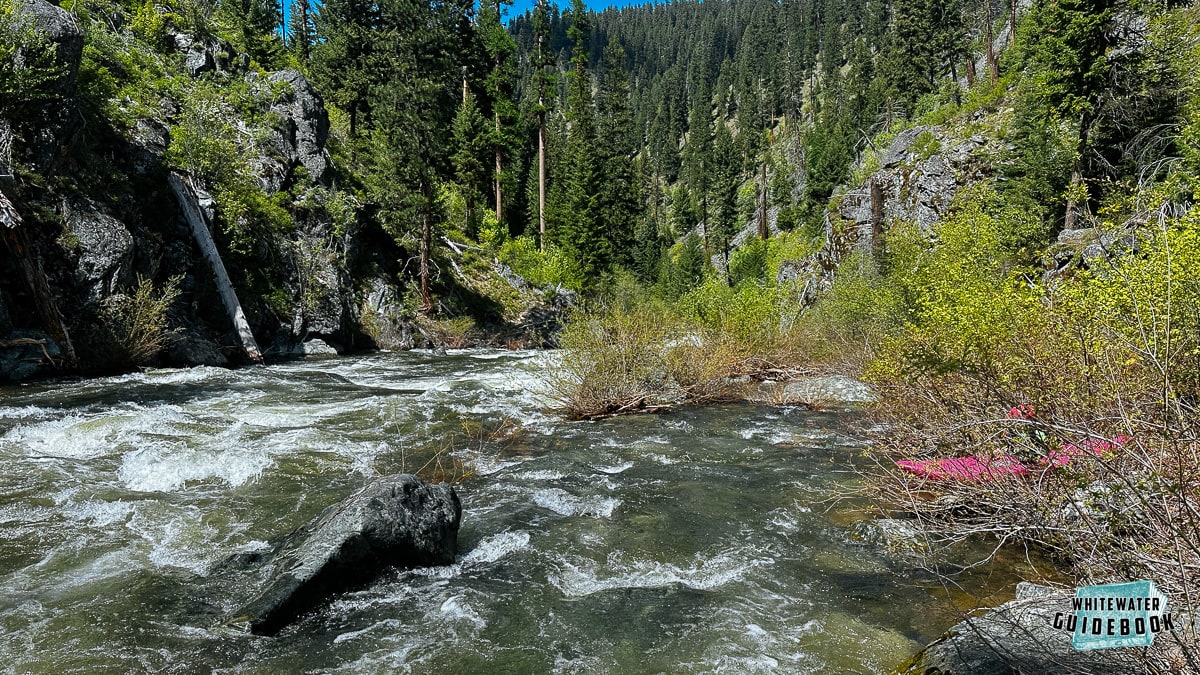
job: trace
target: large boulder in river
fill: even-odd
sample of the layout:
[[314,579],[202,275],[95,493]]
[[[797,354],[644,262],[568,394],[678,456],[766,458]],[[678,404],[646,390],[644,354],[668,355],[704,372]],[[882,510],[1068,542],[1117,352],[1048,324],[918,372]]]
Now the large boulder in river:
[[451,564],[455,558],[462,507],[454,490],[447,484],[427,484],[409,473],[377,478],[349,498],[324,510],[317,518],[287,536],[270,557],[271,573],[265,587],[228,622],[259,634],[271,635],[333,594],[368,584],[387,568],[406,568]]

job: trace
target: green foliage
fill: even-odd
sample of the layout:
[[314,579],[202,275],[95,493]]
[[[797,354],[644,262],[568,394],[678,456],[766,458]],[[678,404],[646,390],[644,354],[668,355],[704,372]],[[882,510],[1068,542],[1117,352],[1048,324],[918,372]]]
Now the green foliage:
[[919,162],[927,160],[938,152],[941,148],[940,143],[936,136],[929,131],[924,131],[913,140],[912,151],[917,157]]
[[21,13],[15,0],[0,0],[0,118],[23,124],[36,123],[44,115],[47,105],[57,97],[50,84],[64,74],[56,58],[56,46],[43,34],[35,30],[30,19]]
[[171,17],[159,11],[159,5],[152,0],[148,0],[138,7],[130,23],[130,28],[136,37],[154,49],[162,49],[166,47],[167,27]]
[[903,296],[899,286],[886,276],[874,256],[864,251],[856,251],[839,264],[831,290],[825,294],[806,318],[807,325],[827,352],[827,356],[836,358],[838,351],[871,351],[903,326],[906,316]]
[[291,227],[291,217],[284,206],[289,197],[282,193],[272,196],[263,192],[246,158],[257,152],[254,141],[241,133],[235,123],[237,116],[228,100],[215,91],[197,88],[190,100],[186,101],[178,123],[171,127],[171,143],[167,152],[168,161],[199,179],[208,186],[217,202],[218,215],[233,248],[243,252],[252,251],[262,231],[288,231]]
[[748,282],[732,288],[722,280],[711,278],[697,288],[684,295],[676,302],[681,314],[718,335],[731,338],[741,344],[752,353],[759,353],[774,343],[780,331],[781,304],[774,288],[768,284]]
[[744,281],[759,282],[767,280],[769,244],[761,239],[753,238],[734,251],[730,260],[730,283],[736,286]]
[[264,67],[272,67],[282,52],[283,46],[277,31],[282,24],[282,10],[278,0],[221,0],[217,6],[217,16],[226,30],[224,34],[238,51],[249,54],[253,61]]
[[500,248],[499,259],[532,284],[539,287],[551,287],[560,285],[573,290],[581,290],[584,285],[583,275],[573,258],[567,255],[559,248],[551,244],[546,246],[545,250],[539,250],[536,242],[530,235],[507,240]]
[[171,333],[168,329],[168,310],[179,294],[178,285],[182,277],[169,278],[161,289],[156,289],[149,279],[139,277],[137,285],[127,294],[117,294],[106,299],[102,309],[102,319],[112,339],[113,358],[119,363],[130,365],[146,365],[152,362],[164,348]]

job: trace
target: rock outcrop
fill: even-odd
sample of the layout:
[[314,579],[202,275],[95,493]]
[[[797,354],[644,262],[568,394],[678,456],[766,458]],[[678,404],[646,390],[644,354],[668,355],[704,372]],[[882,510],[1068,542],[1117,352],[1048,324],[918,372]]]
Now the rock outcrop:
[[325,150],[330,127],[328,114],[320,97],[301,73],[294,70],[285,70],[273,73],[266,79],[273,84],[286,83],[286,92],[269,110],[281,119],[272,142],[274,150],[288,161],[289,172],[300,166],[304,167],[312,183],[323,183],[330,162]]
[[457,535],[461,518],[461,506],[455,491],[447,484],[428,485],[413,475],[405,474],[378,478],[347,499],[326,509],[316,519],[287,536],[266,558],[272,570],[268,581],[259,593],[227,622],[258,634],[272,635],[302,614],[334,594],[365,585],[389,568],[406,568],[451,564],[457,551]]
[[64,202],[61,217],[71,238],[69,246],[78,256],[75,268],[75,275],[78,281],[86,290],[87,300],[92,303],[98,303],[134,282],[133,265],[134,238],[124,224],[113,217],[102,212],[90,201],[80,199]]
[[32,143],[35,163],[44,171],[58,164],[62,147],[76,126],[76,89],[84,42],[84,34],[74,16],[69,12],[45,0],[17,0],[20,14],[28,18],[33,29],[45,35],[55,47],[55,60],[62,74],[54,81],[45,85],[53,91],[58,105],[48,112],[49,118],[36,132],[36,136]]

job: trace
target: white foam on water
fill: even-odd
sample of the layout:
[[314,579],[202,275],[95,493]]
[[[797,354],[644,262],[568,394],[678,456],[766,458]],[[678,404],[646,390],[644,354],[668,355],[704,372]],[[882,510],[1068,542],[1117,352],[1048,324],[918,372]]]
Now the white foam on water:
[[477,546],[463,556],[461,564],[466,565],[495,562],[514,552],[529,548],[531,537],[527,531],[511,531],[488,536],[481,540]]
[[481,455],[472,460],[472,467],[476,475],[485,476],[495,474],[507,468],[521,464],[522,460],[502,460],[495,456]]
[[176,384],[200,382],[214,379],[221,380],[231,378],[231,371],[227,369],[209,366],[198,366],[179,369],[171,368],[153,369],[127,376],[132,381],[140,381],[158,384]]
[[418,576],[446,579],[458,576],[464,572],[480,566],[496,562],[514,552],[529,549],[530,535],[527,531],[513,531],[490,535],[484,538],[470,551],[463,555],[453,564],[447,566],[420,568],[411,571]]
[[38,406],[0,406],[0,419],[33,420],[41,420],[49,418],[61,413],[58,411]]
[[117,434],[119,429],[133,417],[123,415],[115,416],[111,415],[90,417],[80,414],[70,414],[62,418],[17,426],[4,435],[3,440],[18,445],[30,456],[88,460],[111,454],[117,444]]
[[575,556],[562,558],[557,570],[547,576],[552,584],[568,597],[579,597],[617,588],[652,588],[678,584],[697,590],[710,590],[744,579],[749,570],[771,563],[766,560],[754,558],[750,550],[722,552],[709,558],[698,557],[692,565],[678,565],[659,561],[635,559],[627,561],[617,554],[610,555],[606,564]]
[[124,456],[118,476],[128,489],[139,492],[174,492],[190,482],[217,478],[235,487],[258,477],[273,464],[273,460],[265,450],[254,447],[250,444],[229,445],[213,448],[193,448],[184,443],[147,443]]
[[402,622],[397,619],[389,618],[380,621],[360,630],[350,631],[337,635],[333,640],[333,644],[340,644],[369,634],[383,628],[391,630],[404,629]]
[[682,459],[675,457],[669,457],[662,454],[652,453],[645,456],[650,459],[662,465],[672,465],[680,463]]
[[620,499],[601,496],[579,497],[557,488],[547,488],[536,491],[533,495],[533,501],[538,505],[564,516],[588,516],[606,518],[610,518],[617,507],[622,503]]
[[592,466],[593,469],[601,473],[608,475],[615,475],[623,472],[634,466],[634,462],[627,462],[610,466]]
[[517,473],[517,477],[528,480],[547,481],[560,480],[566,476],[563,472],[555,470],[535,470]]
[[136,506],[132,503],[119,500],[113,502],[90,500],[76,504],[68,504],[63,506],[63,512],[72,519],[81,522],[85,522],[92,527],[104,527],[118,523],[124,523],[134,512]]
[[205,524],[197,506],[185,509],[169,508],[155,502],[145,502],[145,507],[136,511],[126,524],[127,529],[139,537],[147,546],[146,559],[156,567],[173,567],[186,569],[199,574],[205,574],[222,554],[221,547],[212,543],[219,539],[219,534],[213,526]]
[[486,625],[486,621],[465,599],[465,595],[457,595],[449,598],[442,603],[436,612],[441,616],[435,617],[455,621],[464,621],[472,624],[477,628],[482,628]]

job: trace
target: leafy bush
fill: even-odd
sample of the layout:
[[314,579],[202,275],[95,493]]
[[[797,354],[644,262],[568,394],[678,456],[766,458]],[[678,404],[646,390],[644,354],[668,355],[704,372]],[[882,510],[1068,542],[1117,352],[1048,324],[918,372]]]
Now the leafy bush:
[[182,277],[170,278],[161,289],[156,289],[149,279],[139,277],[137,285],[127,294],[117,294],[107,298],[102,310],[103,319],[110,335],[117,362],[132,365],[145,365],[151,363],[164,348],[170,335],[167,314],[170,307],[179,294],[178,285]]
[[15,122],[32,122],[44,112],[44,107],[55,98],[56,94],[48,85],[62,75],[62,71],[56,60],[56,46],[43,34],[35,30],[30,20],[19,12],[15,0],[0,0],[0,118]]
[[284,206],[290,201],[286,194],[268,195],[262,190],[246,158],[258,152],[253,138],[241,132],[234,121],[239,118],[229,101],[215,92],[198,88],[186,101],[178,123],[171,128],[171,143],[166,156],[172,164],[186,170],[210,188],[216,201],[222,226],[234,249],[243,252],[250,252],[263,231],[288,231],[292,226],[291,216]]
[[754,238],[734,251],[730,260],[730,281],[735,285],[748,281],[758,282],[767,280],[768,264],[767,260],[769,245],[760,238]]
[[582,273],[573,259],[561,249],[553,244],[547,244],[545,251],[539,251],[533,237],[523,236],[506,241],[501,247],[499,254],[501,260],[533,285],[541,287],[549,287],[560,285],[573,290],[580,290],[583,285]]

